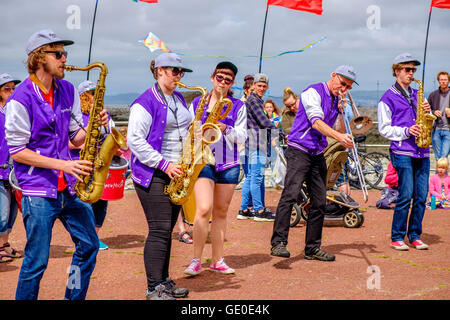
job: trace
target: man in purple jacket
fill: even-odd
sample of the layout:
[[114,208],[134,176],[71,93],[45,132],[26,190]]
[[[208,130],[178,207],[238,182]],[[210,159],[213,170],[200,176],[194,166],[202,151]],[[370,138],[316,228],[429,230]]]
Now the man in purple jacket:
[[[89,175],[92,169],[92,162],[84,160],[70,160],[68,145],[69,140],[75,146],[83,145],[86,135],[85,129],[81,130],[78,123],[82,123],[79,96],[73,85],[63,79],[67,54],[63,46],[73,44],[73,41],[60,39],[52,30],[42,30],[33,34],[28,41],[26,51],[28,56],[27,65],[30,76],[18,86],[9,99],[7,105],[5,129],[9,150],[14,161],[14,168],[18,183],[22,191],[22,214],[27,237],[25,255],[19,276],[15,299],[22,300],[38,299],[40,281],[48,264],[50,245],[53,225],[56,219],[60,219],[74,241],[76,249],[74,253],[65,295],[65,299],[85,299],[91,275],[94,270],[99,241],[95,229],[94,217],[91,207],[76,196],[74,186],[77,179],[81,181],[80,175]],[[102,125],[107,125],[106,109],[100,115]]]
[[[417,90],[410,87],[414,75],[420,62],[407,52],[397,56],[392,67],[393,75],[396,79],[396,83],[383,94],[378,105],[378,129],[381,135],[391,141],[390,148],[390,155],[392,164],[398,175],[398,186],[399,194],[394,211],[391,234],[391,247],[396,250],[408,250],[409,248],[404,241],[406,234],[411,245],[420,250],[429,248],[420,238],[422,231],[422,223],[428,191],[430,163],[429,156],[429,148],[421,148],[416,145],[415,138],[421,131],[421,127],[416,123],[417,111]],[[429,102],[425,101],[422,106],[426,112],[430,112],[431,108]],[[411,203],[412,199],[414,201],[408,223],[408,216]]]
[[[322,261],[335,261],[335,256],[320,249],[326,201],[326,182],[327,170],[325,158],[323,153],[328,144],[326,137],[333,138],[347,148],[353,148],[352,138],[340,126],[337,130],[331,129],[343,107],[338,95],[343,97],[356,81],[356,73],[353,67],[344,65],[339,67],[332,73],[329,81],[313,84],[303,91],[297,102],[298,110],[288,138],[288,149],[286,150],[287,166],[285,185],[277,208],[271,241],[271,256],[289,257],[290,253],[286,248],[290,225],[290,218],[293,206],[296,202],[303,184],[306,180],[307,187],[311,205],[309,210],[306,230],[305,253],[305,259],[316,259]],[[345,122],[339,121],[340,125]]]

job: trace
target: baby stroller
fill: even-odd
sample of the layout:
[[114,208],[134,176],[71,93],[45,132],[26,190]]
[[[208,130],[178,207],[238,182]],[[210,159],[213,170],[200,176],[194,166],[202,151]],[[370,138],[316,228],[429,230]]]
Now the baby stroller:
[[[360,227],[364,222],[364,216],[360,208],[359,203],[343,192],[332,190],[343,168],[348,156],[348,154],[344,147],[334,140],[330,139],[329,144],[324,153],[327,165],[327,187],[325,220],[343,221],[345,227],[352,228]],[[294,204],[291,215],[290,227],[296,226],[302,218],[306,221],[308,218],[308,213],[310,204],[306,186],[304,184],[296,204]],[[286,165],[286,160],[283,149],[275,142],[274,147],[284,164]]]

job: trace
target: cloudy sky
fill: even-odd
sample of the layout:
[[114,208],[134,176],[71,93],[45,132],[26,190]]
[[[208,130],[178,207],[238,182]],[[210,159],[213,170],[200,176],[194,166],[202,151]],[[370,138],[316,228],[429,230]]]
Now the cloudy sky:
[[[275,6],[269,6],[264,49],[264,55],[275,55],[284,51],[297,50],[310,43],[326,37],[320,44],[302,53],[295,53],[263,60],[262,71],[270,77],[270,95],[281,96],[284,86],[290,86],[301,92],[308,84],[328,80],[330,73],[340,64],[351,64],[357,69],[359,86],[355,90],[377,90],[377,81],[384,92],[393,82],[390,69],[394,57],[399,53],[410,52],[422,62],[430,0],[323,0],[323,14],[319,15]],[[149,71],[149,64],[161,51],[152,53],[140,43],[150,31],[157,35],[172,51],[194,55],[217,55],[234,56],[229,59],[240,68],[235,86],[242,86],[243,76],[258,72],[259,59],[242,57],[249,55],[259,55],[267,0],[159,0],[158,4],[135,3],[131,0],[100,0],[96,20],[91,61],[101,61],[107,64],[110,71],[106,81],[107,95],[134,92],[142,92],[155,82]],[[66,48],[69,53],[68,64],[86,66],[88,59],[89,44],[95,0],[0,0],[1,17],[0,54],[0,73],[6,72],[20,79],[28,77],[24,64],[26,43],[31,34],[39,30],[49,28],[62,38],[74,40],[75,44]],[[426,64],[425,90],[436,89],[435,75],[441,70],[450,71],[450,43],[447,38],[450,33],[450,10],[433,8]],[[183,64],[195,71],[182,79],[187,84],[211,87],[210,74],[217,63],[227,59],[213,58],[183,57]],[[66,74],[66,79],[77,85],[87,76],[82,72]],[[90,79],[96,81],[97,72],[93,72]],[[422,67],[416,76],[422,79]]]

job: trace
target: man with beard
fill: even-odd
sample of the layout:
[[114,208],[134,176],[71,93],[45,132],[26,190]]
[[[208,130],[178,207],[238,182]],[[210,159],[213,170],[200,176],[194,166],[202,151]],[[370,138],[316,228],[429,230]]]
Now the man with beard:
[[[56,219],[60,219],[74,241],[76,249],[74,253],[65,295],[65,299],[85,299],[91,275],[94,270],[99,241],[96,233],[94,217],[91,207],[83,202],[76,196],[74,188],[76,180],[81,180],[80,175],[89,175],[92,170],[92,162],[84,160],[70,161],[68,145],[69,140],[75,146],[83,145],[86,135],[85,129],[79,127],[78,123],[82,123],[79,95],[72,84],[63,80],[67,53],[64,49],[64,45],[72,45],[73,41],[63,40],[50,30],[42,30],[32,35],[28,41],[26,51],[28,56],[27,65],[30,76],[13,92],[7,104],[5,129],[9,150],[14,162],[14,168],[18,183],[22,190],[22,213],[27,239],[24,258],[19,276],[16,296],[18,300],[38,298],[40,282],[48,263],[52,229]],[[107,125],[108,118],[104,109],[100,114],[102,125]]]

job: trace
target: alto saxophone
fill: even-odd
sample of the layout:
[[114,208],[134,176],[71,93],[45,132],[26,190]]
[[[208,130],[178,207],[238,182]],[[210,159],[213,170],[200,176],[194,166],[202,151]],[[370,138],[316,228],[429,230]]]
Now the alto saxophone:
[[[207,163],[214,164],[215,160],[209,145],[220,140],[222,136],[221,131],[217,125],[218,120],[224,119],[230,111],[233,105],[230,99],[222,97],[215,105],[205,123],[200,127],[202,134],[201,140],[196,138],[196,132],[202,117],[207,100],[207,92],[205,88],[201,87],[190,87],[180,82],[177,82],[178,86],[191,90],[202,91],[202,96],[197,109],[194,120],[190,126],[187,136],[184,142],[182,154],[177,163],[182,167],[182,173],[179,177],[175,177],[165,188],[165,193],[169,195],[171,202],[177,205],[183,205],[188,201],[192,193],[194,185],[200,172]],[[204,133],[210,128],[214,133],[209,137]],[[224,104],[228,104],[227,110],[222,114]]]
[[82,71],[87,71],[96,68],[100,68],[100,75],[96,87],[94,97],[94,104],[90,111],[89,119],[84,146],[81,150],[80,155],[80,160],[86,160],[91,161],[94,165],[93,171],[90,175],[82,177],[83,182],[77,181],[75,185],[75,190],[78,197],[83,201],[87,203],[94,203],[98,201],[102,195],[104,189],[104,185],[112,158],[118,149],[125,145],[125,139],[116,128],[111,128],[111,132],[104,141],[99,150],[99,143],[101,139],[100,128],[101,125],[99,113],[103,110],[105,87],[105,81],[108,70],[105,64],[101,62],[96,62],[90,64],[83,68],[69,65],[65,65],[65,70],[70,72],[75,70]]
[[419,148],[427,148],[431,145],[432,141],[432,135],[433,121],[437,119],[436,116],[427,112],[423,109],[422,105],[424,101],[423,84],[422,82],[416,79],[411,79],[419,84],[419,88],[417,94],[417,109],[416,124],[420,126],[421,130],[421,133],[415,137],[415,142]]

